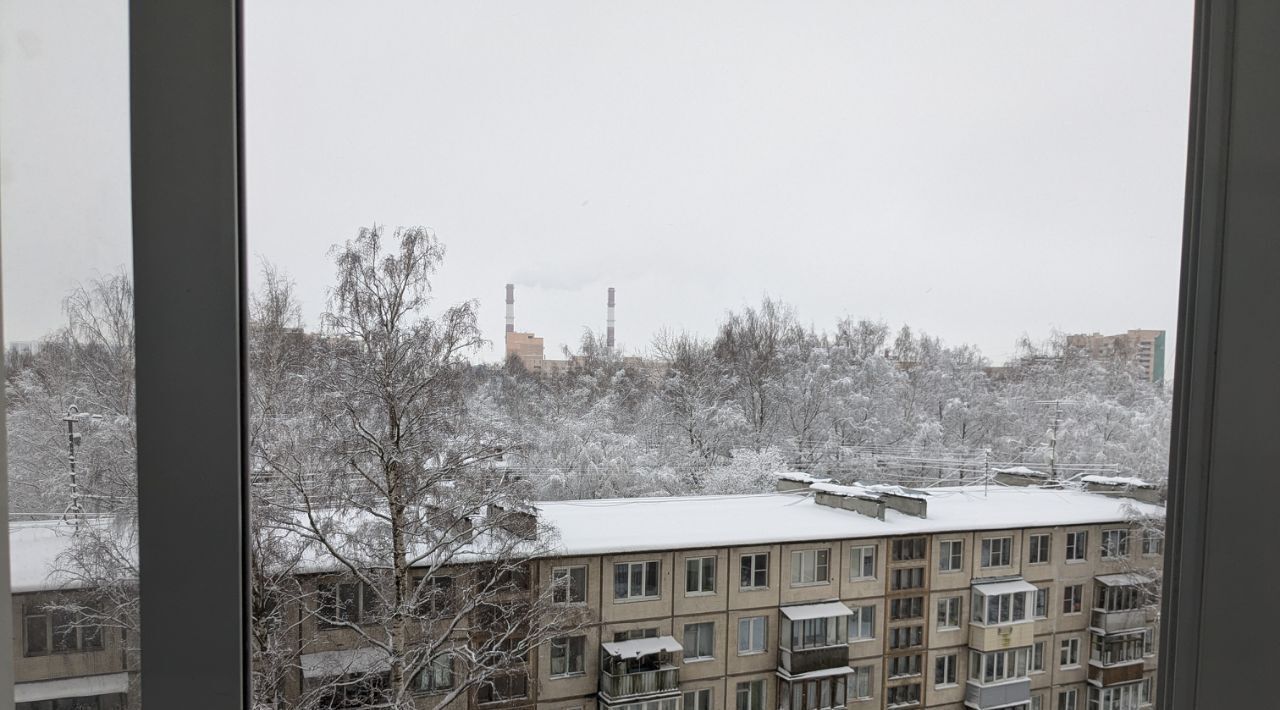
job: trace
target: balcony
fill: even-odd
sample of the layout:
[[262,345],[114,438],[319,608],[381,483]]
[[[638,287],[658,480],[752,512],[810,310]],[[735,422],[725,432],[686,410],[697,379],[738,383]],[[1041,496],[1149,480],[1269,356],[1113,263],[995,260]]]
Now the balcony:
[[784,648],[780,650],[780,669],[788,675],[793,676],[820,670],[835,669],[848,666],[849,660],[849,652],[847,644],[799,650],[792,650]]
[[599,690],[605,701],[613,701],[641,696],[648,696],[679,692],[679,670],[674,666],[664,666],[655,670],[616,674],[603,671],[600,676]]
[[964,703],[967,707],[979,710],[985,710],[989,708],[1000,708],[1030,702],[1030,679],[1024,678],[1004,682],[993,685],[980,685],[971,681],[967,682]]
[[1034,641],[1035,626],[1033,620],[1029,620],[1022,622],[992,626],[985,626],[978,623],[970,623],[969,628],[969,645],[972,649],[984,652],[988,652],[1024,646],[1031,646]]
[[1090,663],[1088,680],[1095,685],[1105,687],[1138,681],[1143,678],[1145,663],[1140,658],[1122,665],[1103,666]]
[[1096,609],[1091,612],[1090,627],[1095,633],[1108,634],[1144,628],[1149,624],[1150,614],[1148,608],[1140,608],[1131,610],[1115,611],[1107,611]]

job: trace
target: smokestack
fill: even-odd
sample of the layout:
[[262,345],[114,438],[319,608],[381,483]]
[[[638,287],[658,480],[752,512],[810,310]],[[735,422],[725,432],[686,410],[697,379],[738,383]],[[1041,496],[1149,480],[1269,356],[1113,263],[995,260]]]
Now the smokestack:
[[609,286],[608,291],[607,325],[606,342],[607,347],[611,349],[615,346],[615,289]]
[[506,286],[506,320],[505,331],[509,333],[514,332],[514,326],[515,322],[514,315],[514,284],[507,283]]

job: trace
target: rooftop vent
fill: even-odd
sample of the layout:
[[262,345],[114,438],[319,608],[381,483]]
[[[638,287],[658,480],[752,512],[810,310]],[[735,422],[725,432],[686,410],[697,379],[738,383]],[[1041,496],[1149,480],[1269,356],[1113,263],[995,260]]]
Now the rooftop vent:
[[1080,480],[1088,492],[1111,496],[1131,498],[1140,501],[1155,504],[1161,504],[1159,491],[1155,485],[1139,478],[1131,477],[1092,475],[1085,475]]
[[1039,486],[1048,482],[1051,476],[1047,473],[1019,465],[1011,467],[992,469],[994,481],[1001,484],[1011,486]]
[[890,485],[864,485],[860,484],[849,486],[820,482],[809,486],[815,493],[815,502],[830,507],[849,510],[882,520],[885,518],[885,509],[891,509],[903,514],[923,518],[927,518],[927,492]]
[[827,483],[832,480],[829,478],[818,478],[802,472],[784,472],[777,475],[775,486],[776,492],[786,492],[798,490],[807,490],[815,483]]

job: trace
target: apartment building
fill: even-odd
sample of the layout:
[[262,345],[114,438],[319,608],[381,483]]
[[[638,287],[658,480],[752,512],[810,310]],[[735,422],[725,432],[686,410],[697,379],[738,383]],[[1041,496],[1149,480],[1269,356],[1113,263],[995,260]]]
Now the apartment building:
[[[536,560],[526,578],[530,591],[554,588],[555,603],[574,608],[585,622],[540,647],[506,677],[450,702],[449,710],[809,710],[911,708],[994,710],[1124,710],[1149,707],[1155,675],[1155,622],[1147,589],[1160,572],[1161,544],[1130,523],[1133,513],[1162,514],[1161,508],[1138,500],[1140,482],[1096,489],[1001,485],[911,490],[885,486],[838,486],[802,475],[787,475],[775,494],[550,502],[538,504],[537,515],[559,531],[555,555]],[[21,623],[24,608],[37,608],[41,584],[29,572],[24,579],[33,588],[15,596],[15,643],[22,710],[52,710],[58,682],[109,690],[72,708],[114,709],[123,706],[124,655],[109,634],[92,645],[62,650],[56,663],[24,652],[39,623]],[[299,626],[300,663],[287,688],[291,697],[334,675],[369,672],[385,661],[348,631],[304,620]],[[419,707],[434,707],[453,686],[453,661],[443,658],[421,677]],[[361,592],[334,587],[327,598],[350,597],[352,611],[360,609]],[[359,697],[330,700],[333,707],[359,707]],[[14,563],[30,565],[39,555],[26,555]]]
[[1148,381],[1160,383],[1164,380],[1166,333],[1162,330],[1134,329],[1121,334],[1111,335],[1103,335],[1098,333],[1067,335],[1067,344],[1071,347],[1081,349],[1094,358],[1109,358],[1118,357],[1126,359],[1138,366]]

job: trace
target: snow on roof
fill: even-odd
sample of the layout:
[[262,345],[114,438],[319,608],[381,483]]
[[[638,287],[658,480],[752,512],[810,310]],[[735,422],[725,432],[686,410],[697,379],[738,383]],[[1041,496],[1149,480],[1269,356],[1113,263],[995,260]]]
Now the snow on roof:
[[551,501],[538,503],[542,520],[559,530],[558,555],[565,556],[754,545],[976,530],[993,530],[1120,522],[1130,518],[1129,507],[1136,508],[1138,514],[1163,515],[1163,507],[1077,490],[993,486],[986,490],[982,487],[930,488],[929,517],[921,518],[886,509],[884,520],[837,508],[817,504],[812,495],[776,494]]
[[837,484],[825,483],[815,483],[810,487],[814,490],[839,496],[857,498],[880,501],[882,497],[878,494],[860,486],[849,486]]
[[871,485],[858,483],[858,485],[865,489],[873,492],[923,500],[930,495],[926,492],[921,490],[905,488],[901,486],[881,484],[873,484]]
[[778,676],[792,681],[813,679],[833,676],[850,674],[854,672],[854,668],[846,665],[833,668],[827,668],[795,675],[789,675],[780,669],[776,672]]
[[21,703],[83,697],[128,692],[128,675],[124,672],[110,674],[64,678],[55,680],[15,683],[14,688],[14,702]]
[[850,616],[853,612],[845,605],[839,602],[827,602],[821,603],[786,606],[780,608],[781,613],[789,619],[796,620]]
[[1038,588],[1022,579],[1015,579],[984,583],[976,581],[973,583],[976,590],[986,596],[995,596],[999,595],[1023,592],[1036,592]]
[[829,482],[833,479],[827,478],[818,478],[802,472],[792,471],[788,471],[777,474],[777,478],[790,481],[805,483]]
[[1091,483],[1110,486],[1126,486],[1136,488],[1155,488],[1152,484],[1142,479],[1134,477],[1104,476],[1100,475],[1085,475],[1080,480],[1085,483]]
[[1043,478],[1048,478],[1048,474],[1044,472],[1035,470],[1021,465],[1016,466],[999,468],[992,468],[993,472],[998,473],[1014,474],[1027,476],[1031,476]]
[[56,520],[12,522],[9,527],[11,592],[18,593],[75,587],[68,578],[55,572],[57,558],[71,546],[73,527]]
[[634,659],[661,652],[676,652],[684,649],[671,635],[646,638],[634,639],[617,642],[607,642],[602,644],[605,652],[612,656],[623,659]]
[[1128,586],[1138,586],[1152,583],[1153,579],[1145,575],[1131,572],[1132,573],[1123,573],[1097,576],[1094,580],[1103,585],[1109,587]]
[[389,657],[383,649],[368,647],[365,648],[347,649],[303,654],[299,657],[303,678],[316,678],[340,676],[350,674],[361,674],[389,669],[390,665]]

